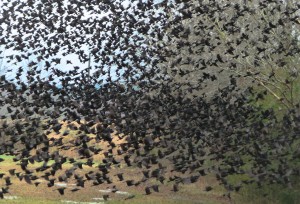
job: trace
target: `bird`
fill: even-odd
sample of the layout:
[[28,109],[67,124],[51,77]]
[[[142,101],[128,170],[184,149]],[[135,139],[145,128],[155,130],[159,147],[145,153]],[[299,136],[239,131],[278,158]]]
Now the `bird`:
[[60,195],[64,195],[64,190],[65,192],[66,187],[61,187],[56,189],[59,193]]
[[10,174],[11,175],[13,175],[11,176],[15,175],[15,170],[17,169],[10,169],[8,170]]
[[159,192],[159,186],[157,185],[152,185],[152,189],[156,192]]
[[176,182],[173,186],[173,190],[174,192],[178,192],[179,190],[179,186]]
[[48,187],[50,187],[54,186],[55,178],[51,179],[49,179],[49,182],[47,184]]
[[6,186],[12,185],[11,180],[11,178],[7,176],[8,177],[4,177]]
[[210,186],[206,186],[205,189],[205,191],[211,191],[213,188]]
[[147,195],[151,194],[151,190],[150,187],[145,187],[145,191],[146,195]]
[[103,200],[106,201],[109,199],[109,195],[108,194],[104,194],[103,196]]
[[127,187],[128,186],[133,186],[134,184],[134,180],[126,180]]
[[80,188],[73,188],[72,187],[71,192],[75,192],[80,190]]
[[119,173],[117,174],[116,174],[119,180],[122,181],[124,180],[123,175],[123,173]]

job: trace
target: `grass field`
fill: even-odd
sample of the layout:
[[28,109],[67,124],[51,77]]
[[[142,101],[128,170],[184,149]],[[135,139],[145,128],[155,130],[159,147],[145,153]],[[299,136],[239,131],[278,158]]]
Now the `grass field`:
[[[50,187],[52,188],[47,187],[46,182],[40,179],[40,183],[37,187],[33,184],[28,184],[24,181],[20,181],[16,176],[11,176],[13,185],[10,188],[10,194],[5,194],[6,199],[0,200],[0,203],[46,203],[44,204],[56,203],[95,202],[103,202],[102,198],[103,194],[109,194],[110,198],[108,203],[186,203],[209,203],[213,204],[220,203],[228,203],[228,200],[222,196],[223,193],[221,188],[217,187],[215,191],[208,192],[204,191],[205,186],[212,183],[216,184],[215,178],[211,177],[201,178],[199,182],[193,184],[180,186],[180,191],[175,193],[176,192],[171,191],[171,185],[166,184],[165,186],[161,185],[159,193],[153,193],[146,196],[144,190],[145,185],[142,184],[137,187],[127,187],[125,183],[120,181],[114,180],[114,184],[103,184],[98,186],[94,186],[90,183],[86,183],[85,188],[83,188],[79,191],[73,193],[69,189],[74,188],[74,184],[71,180],[67,184],[67,188],[64,196],[60,195],[56,190],[58,186]],[[13,161],[11,156],[2,156],[0,157],[6,159],[1,164],[1,172],[8,174],[8,170],[12,168],[16,168],[16,172],[20,171],[19,167]],[[140,173],[138,169],[132,168],[122,169],[126,171],[127,178],[136,179]],[[117,185],[120,192],[113,193],[105,192],[114,185]],[[79,173],[84,173],[90,171],[90,168],[85,168]],[[110,174],[113,175],[119,171],[116,169],[112,169]],[[69,165],[67,163],[61,172]],[[133,196],[135,197],[127,200],[127,198]],[[150,182],[157,183],[156,181],[152,181]]]
[[[223,187],[218,185],[216,179],[212,176],[201,177],[199,181],[195,183],[186,185],[180,185],[180,192],[173,192],[170,184],[160,185],[160,193],[153,192],[149,195],[145,195],[144,189],[145,185],[142,184],[137,187],[127,187],[125,183],[114,179],[114,184],[103,184],[98,186],[94,186],[90,183],[86,183],[86,187],[74,193],[68,190],[74,188],[74,184],[71,180],[67,184],[67,188],[63,196],[59,194],[56,190],[59,186],[47,187],[46,182],[41,180],[37,187],[33,184],[28,184],[24,181],[21,181],[16,177],[11,176],[13,185],[11,186],[8,194],[5,194],[5,199],[0,200],[0,203],[19,203],[25,204],[42,203],[46,204],[63,203],[100,203],[104,202],[102,196],[109,193],[110,199],[104,203],[131,203],[135,204],[142,203],[153,203],[170,204],[175,203],[198,204],[202,203],[207,204],[238,203],[261,204],[265,203],[284,204],[295,204],[300,203],[300,189],[298,185],[291,189],[286,189],[285,187],[277,185],[269,186],[265,186],[260,189],[255,185],[247,186],[241,189],[239,193],[231,193],[232,201],[222,195],[226,192]],[[9,168],[16,168],[19,172],[19,168],[12,160],[11,156],[0,156],[6,160],[1,163],[1,172],[8,174]],[[138,169],[134,168],[125,168],[127,177],[136,179],[140,173]],[[113,185],[117,185],[120,192],[113,193],[108,191]],[[213,190],[208,192],[204,190],[207,185],[213,186]],[[118,169],[111,169],[111,175],[117,173]],[[81,173],[89,172],[90,168],[84,168]],[[156,183],[156,181],[150,181]]]
[[[75,179],[71,179],[66,183],[56,181],[61,185],[66,185],[65,195],[61,196],[56,189],[60,186],[47,187],[47,180],[41,179],[36,180],[41,183],[36,187],[35,184],[27,184],[24,180],[20,181],[16,176],[11,176],[12,185],[10,186],[9,193],[5,195],[5,199],[0,200],[0,203],[43,203],[47,204],[58,203],[99,203],[103,202],[103,194],[109,194],[109,199],[104,203],[171,203],[185,203],[189,204],[200,203],[216,204],[221,203],[229,203],[229,200],[223,196],[224,190],[218,184],[214,176],[209,176],[201,178],[198,182],[187,185],[180,185],[180,190],[176,193],[172,191],[172,184],[165,182],[165,184],[159,186],[161,192],[153,192],[149,195],[146,195],[144,190],[147,185],[160,184],[157,180],[153,179],[146,183],[142,183],[138,186],[128,187],[124,181],[119,181],[115,175],[119,172],[121,168],[124,175],[125,180],[133,179],[139,181],[142,177],[141,170],[137,167],[129,167],[123,165],[117,168],[111,167],[109,175],[114,183],[110,184],[104,183],[97,186],[93,186],[91,181],[85,182],[85,187],[78,191],[74,192],[69,191],[75,187]],[[8,169],[16,169],[16,172],[22,172],[19,163],[13,161],[14,156],[4,155],[0,155],[4,161],[0,163],[0,173],[5,173],[5,176],[9,176]],[[77,131],[70,131],[65,123],[59,133],[52,132],[47,136],[50,138],[59,138],[64,131],[68,130],[71,132],[68,135],[63,137],[64,145],[76,138]],[[99,165],[104,157],[102,154],[93,156],[94,160],[93,168],[83,164],[83,168],[75,172],[83,177],[85,173],[96,170],[97,165]],[[67,150],[59,150],[60,154],[68,157],[79,158],[74,148]],[[56,178],[74,165],[67,162],[62,165],[63,169],[56,172],[55,177]],[[108,142],[101,142],[95,146],[102,148],[103,152],[107,151],[108,146]],[[28,169],[34,171],[37,167],[42,166],[42,162],[38,163],[28,164]],[[108,192],[115,184],[119,191],[114,193]],[[213,191],[205,191],[206,185],[215,186]],[[113,141],[117,144],[123,142],[116,137]],[[0,187],[6,185],[2,178],[0,181]],[[43,174],[39,172],[33,173],[39,177]],[[116,152],[114,152],[117,159],[121,160],[122,157],[118,157]],[[56,147],[52,147],[51,151],[57,151]],[[54,161],[50,160],[47,165],[51,165]],[[91,138],[95,135],[89,135]],[[166,177],[171,175],[165,174]]]
[[[159,186],[160,192],[153,192],[149,195],[145,195],[144,187],[160,183],[154,179],[135,187],[128,187],[124,181],[119,181],[115,175],[120,172],[120,169],[112,167],[109,174],[112,179],[113,183],[109,184],[105,183],[97,186],[93,186],[91,181],[87,181],[84,188],[75,192],[69,191],[75,187],[75,180],[70,179],[67,183],[57,182],[55,186],[48,188],[46,180],[41,179],[35,180],[41,183],[37,186],[34,184],[27,184],[24,180],[20,181],[16,176],[11,176],[12,184],[14,185],[10,186],[9,193],[5,195],[5,199],[0,200],[0,203],[18,203],[26,204],[43,203],[47,204],[62,203],[111,203],[136,203],[171,204],[175,203],[194,204],[214,204],[237,203],[262,204],[266,203],[283,204],[296,204],[300,203],[300,185],[295,186],[291,189],[278,185],[269,185],[258,188],[255,184],[247,186],[243,186],[240,191],[231,193],[231,200],[223,195],[227,193],[224,187],[220,186],[213,173],[199,179],[196,183],[180,185],[180,189],[177,193],[172,191],[172,183],[165,182],[165,184]],[[5,176],[9,175],[8,170],[15,168],[17,172],[22,172],[19,163],[13,161],[13,156],[5,155],[1,155],[0,158],[5,159],[0,164],[0,173],[5,173]],[[141,170],[137,167],[129,167],[121,165],[122,172],[124,172],[125,180],[129,179],[140,180],[142,176]],[[76,172],[82,176],[96,168],[101,162],[104,156],[100,154],[94,157],[95,164],[91,167],[84,165],[82,170]],[[73,149],[67,150],[60,150],[60,154],[70,157],[79,157]],[[59,138],[64,131],[68,130],[67,124],[64,124],[59,134],[53,132],[48,135],[49,138]],[[62,138],[66,144],[76,138],[76,131],[70,131],[69,135]],[[74,165],[67,162],[63,166],[62,170],[57,171],[56,178]],[[65,195],[60,195],[57,190],[58,184],[66,186]],[[42,162],[28,165],[28,169],[33,170],[42,165]],[[101,142],[97,145],[105,152],[108,146],[107,142]],[[233,176],[229,179],[234,183],[238,182],[240,178],[237,176]],[[118,190],[114,193],[109,191],[115,184]],[[123,141],[116,137],[114,141],[117,145]],[[103,200],[104,193],[109,195],[108,201]],[[205,191],[206,186],[212,186],[213,190],[209,191]],[[4,181],[0,179],[0,187],[5,185]],[[164,176],[168,177],[172,174],[169,172]],[[35,172],[38,177],[43,173]],[[54,162],[50,160],[48,166]],[[116,156],[117,159],[121,159],[121,157]],[[52,151],[59,150],[54,148]],[[92,134],[88,136],[94,137]]]

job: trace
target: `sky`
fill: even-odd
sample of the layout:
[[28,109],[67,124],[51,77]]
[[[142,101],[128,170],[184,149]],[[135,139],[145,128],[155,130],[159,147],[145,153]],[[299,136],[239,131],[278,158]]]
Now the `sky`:
[[[5,50],[3,45],[3,47],[0,46],[0,75],[4,73],[7,70],[11,70],[11,72],[6,73],[6,78],[10,80],[10,79],[14,80],[18,67],[22,66],[25,70],[27,69],[27,65],[31,60],[35,60],[36,58],[35,56],[31,56],[28,60],[24,60],[16,64],[10,63],[5,60],[7,55],[8,56],[18,54],[18,52],[13,50],[12,48]],[[61,64],[57,65],[56,68],[57,68],[64,71],[72,70],[74,66],[78,66],[82,69],[84,69],[88,67],[88,62],[84,64],[80,62],[76,54],[69,54],[65,56],[62,55],[62,50],[57,56],[53,56],[54,58],[58,57],[61,58]],[[50,74],[50,73],[42,69],[45,63],[44,61],[41,61],[38,65],[40,69],[44,71],[41,72],[41,78],[45,77],[47,78]],[[109,14],[107,13],[100,13],[95,16],[95,14],[92,15],[88,13],[85,13],[87,14],[81,18],[97,18],[101,17],[106,16]],[[130,4],[138,2],[135,0],[124,0],[122,3],[125,8],[127,8]],[[83,45],[82,49],[86,51],[87,54],[89,49],[87,45]],[[165,0],[155,0],[153,3],[158,4],[164,1]],[[24,74],[21,78],[22,80],[26,81],[26,78]],[[0,0],[0,8],[2,4],[6,0]],[[72,61],[72,64],[67,64],[66,61],[68,60]],[[93,67],[94,63],[91,63],[91,67]],[[27,0],[23,0],[21,1],[25,1]],[[118,51],[116,51],[117,55]],[[114,75],[111,76],[114,77]],[[9,1],[12,2],[11,0]],[[58,79],[57,82],[59,81]]]

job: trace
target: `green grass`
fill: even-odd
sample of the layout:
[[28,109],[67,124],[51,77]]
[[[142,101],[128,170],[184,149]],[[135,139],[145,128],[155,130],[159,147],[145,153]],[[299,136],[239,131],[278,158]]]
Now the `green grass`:
[[5,159],[7,161],[13,161],[14,156],[8,155],[0,155],[0,158]]
[[286,187],[279,184],[277,184],[265,185],[260,188],[255,184],[251,184],[242,188],[241,189],[239,193],[235,193],[233,197],[236,202],[238,203],[259,204],[264,204],[262,203],[271,204],[296,204],[300,203],[300,190],[299,186],[295,186],[294,188],[290,189]]
[[[14,156],[6,155],[0,155],[0,158],[3,159],[4,159],[4,161],[0,163],[0,167],[3,166],[2,167],[7,166],[12,166],[10,165],[14,164],[13,157],[14,159]],[[1,168],[0,168],[0,172],[1,170]]]
[[29,204],[55,204],[60,203],[60,202],[53,200],[52,201],[50,200],[39,199],[33,198],[20,198],[18,199],[10,199],[12,200],[8,199],[0,200],[0,204]]

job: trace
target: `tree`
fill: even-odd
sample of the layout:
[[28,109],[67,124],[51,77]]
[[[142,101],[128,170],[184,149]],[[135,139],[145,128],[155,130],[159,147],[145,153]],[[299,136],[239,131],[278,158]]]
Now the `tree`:
[[[182,6],[178,11],[182,17],[176,17],[169,19],[171,21],[167,30],[165,38],[169,40],[165,50],[165,55],[168,63],[162,63],[162,70],[166,71],[171,78],[186,90],[190,90],[190,86],[183,85],[193,83],[195,87],[199,88],[206,93],[217,91],[217,87],[224,87],[224,84],[237,83],[241,87],[246,87],[253,81],[259,84],[280,103],[287,108],[293,107],[300,101],[294,97],[298,94],[296,83],[298,81],[299,65],[299,3],[296,1],[274,1],[270,3],[263,1],[241,1],[237,0],[232,2],[218,1],[190,1]],[[205,89],[205,86],[205,80],[207,84]]]

